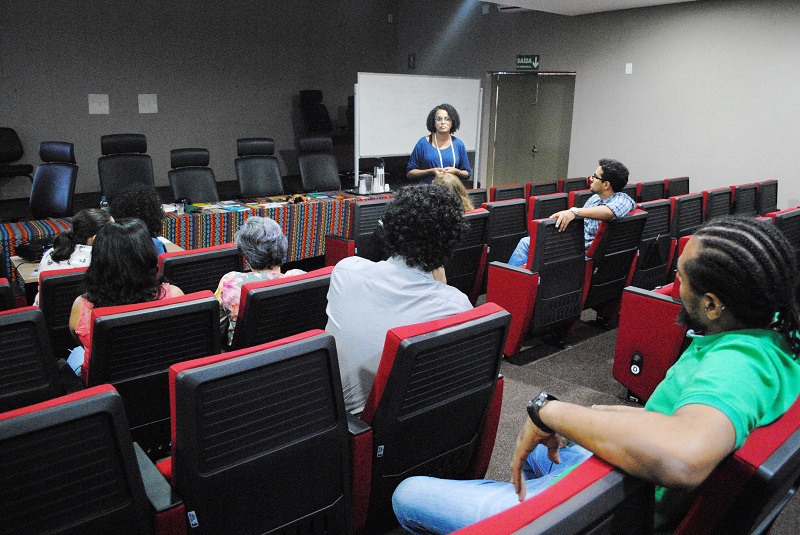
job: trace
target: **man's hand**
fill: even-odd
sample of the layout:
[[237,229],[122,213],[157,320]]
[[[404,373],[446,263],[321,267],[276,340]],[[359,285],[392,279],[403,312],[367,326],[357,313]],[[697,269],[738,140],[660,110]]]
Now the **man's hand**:
[[522,428],[517,438],[515,450],[510,464],[512,475],[512,483],[513,483],[520,502],[525,499],[526,492],[526,488],[523,471],[527,457],[537,445],[545,445],[548,449],[548,458],[553,462],[557,464],[561,463],[559,449],[564,446],[565,440],[557,434],[551,434],[545,433],[533,424],[530,418],[526,417]]
[[562,210],[551,215],[550,218],[557,219],[556,226],[559,232],[564,231],[567,227],[569,223],[577,217],[573,211],[569,210]]

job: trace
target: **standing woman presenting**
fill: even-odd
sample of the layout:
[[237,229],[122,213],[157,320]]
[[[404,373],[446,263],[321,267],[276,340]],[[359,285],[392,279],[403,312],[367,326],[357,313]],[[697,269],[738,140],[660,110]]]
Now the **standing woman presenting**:
[[407,168],[407,178],[418,180],[422,183],[431,183],[436,176],[442,173],[451,173],[463,180],[467,179],[471,174],[467,153],[464,142],[452,135],[460,128],[460,118],[454,107],[448,104],[441,104],[433,109],[428,115],[426,125],[430,134],[422,138],[418,141],[411,154]]

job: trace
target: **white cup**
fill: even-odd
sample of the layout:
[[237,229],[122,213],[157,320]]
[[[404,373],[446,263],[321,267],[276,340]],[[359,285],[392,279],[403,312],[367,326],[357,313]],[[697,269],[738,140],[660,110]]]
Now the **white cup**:
[[387,183],[385,183],[384,186],[384,192],[390,192],[390,185]]
[[178,202],[176,204],[175,202],[176,211],[176,215],[180,215],[184,214],[185,208],[185,207],[184,203]]

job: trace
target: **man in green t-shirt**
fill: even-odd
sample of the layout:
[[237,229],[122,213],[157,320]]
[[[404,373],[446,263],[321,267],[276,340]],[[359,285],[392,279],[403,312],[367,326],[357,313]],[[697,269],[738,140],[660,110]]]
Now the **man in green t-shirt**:
[[589,408],[562,402],[544,391],[532,400],[512,458],[512,483],[443,480],[427,477],[412,477],[400,484],[392,500],[401,525],[413,533],[448,533],[504,510],[549,486],[553,481],[593,454],[629,473],[657,484],[655,526],[660,530],[673,528],[687,511],[695,490],[724,458],[741,446],[754,428],[772,423],[790,407],[800,393],[800,363],[795,359],[800,352],[797,260],[791,245],[773,225],[753,219],[728,218],[715,220],[693,234],[677,263],[683,307],[678,320],[689,328],[692,344],[670,369],[643,409],[625,406],[596,406]]

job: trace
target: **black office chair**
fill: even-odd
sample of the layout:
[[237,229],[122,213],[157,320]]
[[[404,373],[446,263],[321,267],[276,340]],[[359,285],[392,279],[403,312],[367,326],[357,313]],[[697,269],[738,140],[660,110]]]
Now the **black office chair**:
[[235,161],[235,167],[240,189],[241,198],[281,195],[285,192],[278,158],[274,157],[275,146],[273,138],[242,138],[237,140],[237,157]]
[[307,192],[342,190],[337,161],[332,152],[332,138],[324,136],[313,136],[299,139],[299,154],[298,159],[303,189]]
[[168,176],[174,200],[183,199],[189,199],[193,202],[218,202],[219,198],[214,171],[208,167],[210,159],[208,150],[201,148],[185,148],[171,150],[171,165],[172,169],[168,172]]
[[44,219],[48,217],[65,217],[73,215],[73,198],[78,172],[78,167],[76,163],[73,143],[52,141],[40,143],[39,148],[40,159],[44,162],[37,167],[33,180],[29,202],[31,211],[34,219]]
[[308,134],[331,134],[333,127],[327,108],[323,102],[322,90],[300,90],[300,108],[302,117]]
[[4,127],[0,127],[0,179],[12,178],[20,176],[26,176],[30,178],[33,171],[33,166],[29,164],[13,163],[19,161],[25,153],[20,140],[16,132],[12,128]]
[[102,155],[98,160],[98,169],[102,193],[110,202],[116,194],[120,193],[135,183],[142,183],[155,189],[153,169],[151,157],[147,154],[147,141],[145,136],[141,134],[115,134],[101,136],[101,149]]

